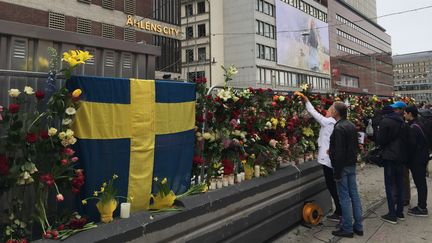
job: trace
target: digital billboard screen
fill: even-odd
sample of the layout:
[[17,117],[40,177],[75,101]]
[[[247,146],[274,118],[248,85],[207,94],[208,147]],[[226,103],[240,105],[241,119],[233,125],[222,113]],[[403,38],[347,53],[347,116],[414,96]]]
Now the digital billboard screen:
[[300,10],[280,0],[276,0],[276,18],[277,40],[277,64],[321,73],[330,74],[329,38],[328,28],[328,24],[303,12]]

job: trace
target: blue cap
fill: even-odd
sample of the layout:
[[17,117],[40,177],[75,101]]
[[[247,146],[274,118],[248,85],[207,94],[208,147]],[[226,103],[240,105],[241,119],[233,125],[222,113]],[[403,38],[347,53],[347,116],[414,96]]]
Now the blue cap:
[[401,101],[398,101],[391,105],[392,108],[397,109],[405,109],[407,106],[407,104]]

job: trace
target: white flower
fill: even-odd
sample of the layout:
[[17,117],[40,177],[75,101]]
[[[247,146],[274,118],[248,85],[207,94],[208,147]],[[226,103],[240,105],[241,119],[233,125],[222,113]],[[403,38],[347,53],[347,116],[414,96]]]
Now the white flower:
[[219,91],[217,95],[219,98],[226,102],[228,99],[232,98],[232,93],[229,89],[225,90],[226,89],[223,89],[219,90]]
[[71,116],[76,114],[76,109],[72,107],[68,107],[65,112],[66,114]]
[[238,72],[237,68],[233,65],[232,65],[228,68],[227,72],[227,76],[228,75],[231,77],[237,74]]
[[71,124],[72,123],[72,119],[68,118],[66,118],[62,120],[62,124],[66,126]]
[[271,147],[276,148],[276,146],[278,142],[276,140],[272,139],[269,141],[269,144]]
[[58,136],[61,140],[65,139],[66,135],[66,133],[64,132],[60,132]]
[[73,137],[69,139],[68,142],[69,144],[74,145],[77,141],[78,140],[74,137]]
[[28,180],[26,179],[30,178],[30,175],[28,171],[26,171],[22,174],[24,175],[22,176],[24,180]]
[[31,95],[35,93],[32,87],[28,86],[25,86],[24,89],[24,93],[28,95]]
[[61,143],[64,147],[67,147],[69,144],[67,140],[62,140]]
[[269,120],[265,125],[265,129],[271,129],[272,128],[272,124]]
[[236,96],[233,96],[232,98],[234,102],[236,102],[240,99]]
[[282,102],[286,99],[285,98],[284,96],[279,96],[279,101]]
[[207,140],[211,139],[212,135],[209,133],[207,132],[203,134],[203,138]]
[[66,132],[66,136],[69,137],[73,137],[74,135],[74,131],[70,129],[67,129]]
[[8,92],[10,97],[15,98],[19,96],[21,92],[17,89],[10,89]]
[[57,129],[52,127],[48,130],[48,135],[51,137],[57,134]]

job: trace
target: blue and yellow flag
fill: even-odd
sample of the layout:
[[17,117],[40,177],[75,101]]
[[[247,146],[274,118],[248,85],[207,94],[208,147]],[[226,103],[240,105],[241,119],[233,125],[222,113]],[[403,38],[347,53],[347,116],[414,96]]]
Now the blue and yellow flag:
[[153,177],[167,177],[175,193],[182,193],[189,187],[193,155],[195,116],[195,84],[167,81],[75,76],[67,84],[69,91],[79,88],[83,90],[82,98],[73,127],[78,141],[75,147],[86,176],[84,196],[91,196],[94,190],[98,189],[102,183],[110,178],[115,174],[119,176],[116,185],[121,196],[133,196],[132,211],[148,209],[149,204]]

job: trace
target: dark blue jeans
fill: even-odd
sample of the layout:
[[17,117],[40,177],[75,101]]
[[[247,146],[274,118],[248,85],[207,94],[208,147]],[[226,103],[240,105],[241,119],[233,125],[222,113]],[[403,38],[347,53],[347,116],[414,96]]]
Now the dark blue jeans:
[[[342,231],[352,233],[354,228],[359,231],[363,231],[362,218],[362,208],[360,198],[358,192],[356,178],[356,166],[350,166],[346,167],[342,170],[341,179],[337,184],[337,188],[340,202],[342,210]],[[353,223],[353,215],[354,217],[354,226]]]
[[[389,215],[394,217],[399,216],[403,214],[404,187],[403,178],[403,165],[395,161],[384,161],[384,178],[386,194],[389,212]],[[395,203],[393,197],[393,177],[396,183],[396,191],[397,193],[396,198],[396,202],[397,206],[395,208]]]

